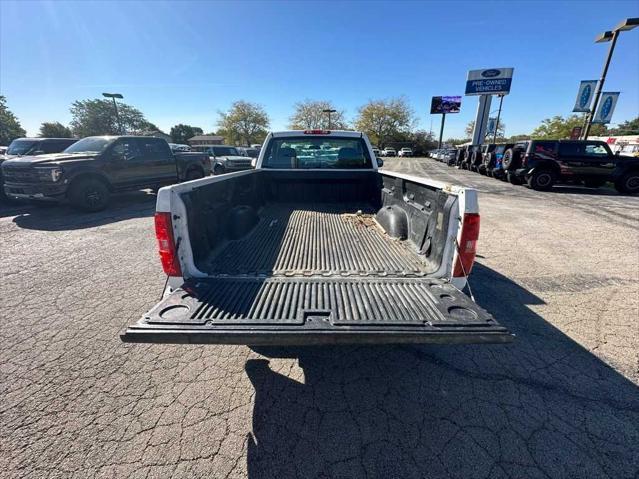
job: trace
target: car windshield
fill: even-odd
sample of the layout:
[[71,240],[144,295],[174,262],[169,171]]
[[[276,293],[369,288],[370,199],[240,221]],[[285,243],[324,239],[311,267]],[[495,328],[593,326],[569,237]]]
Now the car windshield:
[[236,149],[232,147],[213,147],[212,149],[215,156],[237,156],[239,155]]
[[33,140],[13,140],[9,146],[6,152],[7,155],[24,155],[30,152],[33,148],[38,142]]
[[372,164],[368,150],[362,138],[342,137],[314,137],[305,136],[301,137],[274,138],[270,141],[263,161],[263,168],[336,169],[371,168]]
[[115,138],[97,137],[89,137],[81,140],[75,143],[63,151],[66,153],[101,153]]

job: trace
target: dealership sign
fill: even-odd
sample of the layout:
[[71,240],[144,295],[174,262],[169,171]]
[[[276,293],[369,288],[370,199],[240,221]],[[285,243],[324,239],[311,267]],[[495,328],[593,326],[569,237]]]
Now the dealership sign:
[[594,92],[596,88],[597,82],[596,80],[590,80],[588,81],[581,81],[578,93],[573,112],[589,112],[592,100],[594,96]]
[[504,95],[509,94],[514,68],[492,68],[494,69],[472,70],[468,72],[465,95]]
[[620,92],[604,92],[601,96],[595,116],[591,123],[596,123],[605,124],[610,123]]

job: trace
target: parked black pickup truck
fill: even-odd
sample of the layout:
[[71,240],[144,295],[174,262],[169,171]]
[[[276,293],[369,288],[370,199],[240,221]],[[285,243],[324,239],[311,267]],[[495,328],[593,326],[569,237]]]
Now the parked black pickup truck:
[[[77,138],[19,138],[12,141],[5,152],[0,157],[0,166],[7,160],[23,156],[34,156],[38,155],[62,152],[78,140]],[[3,184],[2,171],[0,167],[0,200],[5,198]]]
[[127,189],[154,188],[186,180],[201,178],[210,174],[210,162],[208,156],[202,153],[172,153],[167,142],[161,138],[125,136],[101,136],[84,138],[58,154],[23,157],[6,161],[1,167],[5,181],[5,193],[10,197],[40,200],[68,200],[75,206],[87,211],[100,211],[109,204],[110,193]]
[[503,167],[511,183],[517,184],[523,182],[535,190],[549,190],[555,183],[562,182],[583,183],[587,187],[597,188],[608,182],[614,183],[616,189],[621,193],[634,194],[639,193],[639,159],[613,154],[606,142],[585,140],[531,140],[517,143],[503,154]]

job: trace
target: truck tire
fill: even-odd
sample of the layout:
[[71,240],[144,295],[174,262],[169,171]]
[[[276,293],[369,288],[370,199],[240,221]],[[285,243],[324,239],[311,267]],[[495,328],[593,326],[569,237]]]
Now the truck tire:
[[630,171],[626,173],[620,177],[615,181],[615,188],[618,192],[628,194],[639,194],[639,169],[634,171]]
[[528,177],[527,181],[527,185],[534,190],[541,191],[547,191],[551,189],[555,183],[556,179],[554,172],[550,170],[545,169],[533,171],[533,174]]
[[202,170],[198,168],[192,168],[188,170],[186,174],[185,181],[189,181],[202,178],[204,177],[204,175]]
[[214,175],[220,175],[225,173],[224,167],[223,167],[219,164],[214,167],[213,172]]
[[596,178],[589,178],[584,180],[584,186],[585,186],[589,188],[598,188],[602,186],[606,183],[606,179]]
[[510,148],[504,152],[502,162],[502,166],[504,170],[514,170],[520,166],[521,158],[521,152],[517,149]]
[[103,181],[94,178],[78,179],[72,183],[69,190],[68,196],[73,206],[84,211],[95,212],[105,209],[109,203],[110,197],[110,193],[108,187]]

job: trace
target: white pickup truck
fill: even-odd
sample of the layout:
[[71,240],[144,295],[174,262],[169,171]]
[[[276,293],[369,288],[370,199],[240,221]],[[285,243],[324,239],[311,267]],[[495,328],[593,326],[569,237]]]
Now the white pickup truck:
[[352,343],[483,343],[512,341],[512,334],[462,292],[474,261],[479,229],[477,194],[474,190],[380,169],[367,136],[359,132],[309,130],[268,134],[254,169],[175,185],[159,189],[155,223],[161,261],[168,279],[162,300],[121,334],[125,342],[192,343],[221,343],[261,345],[339,344]]

